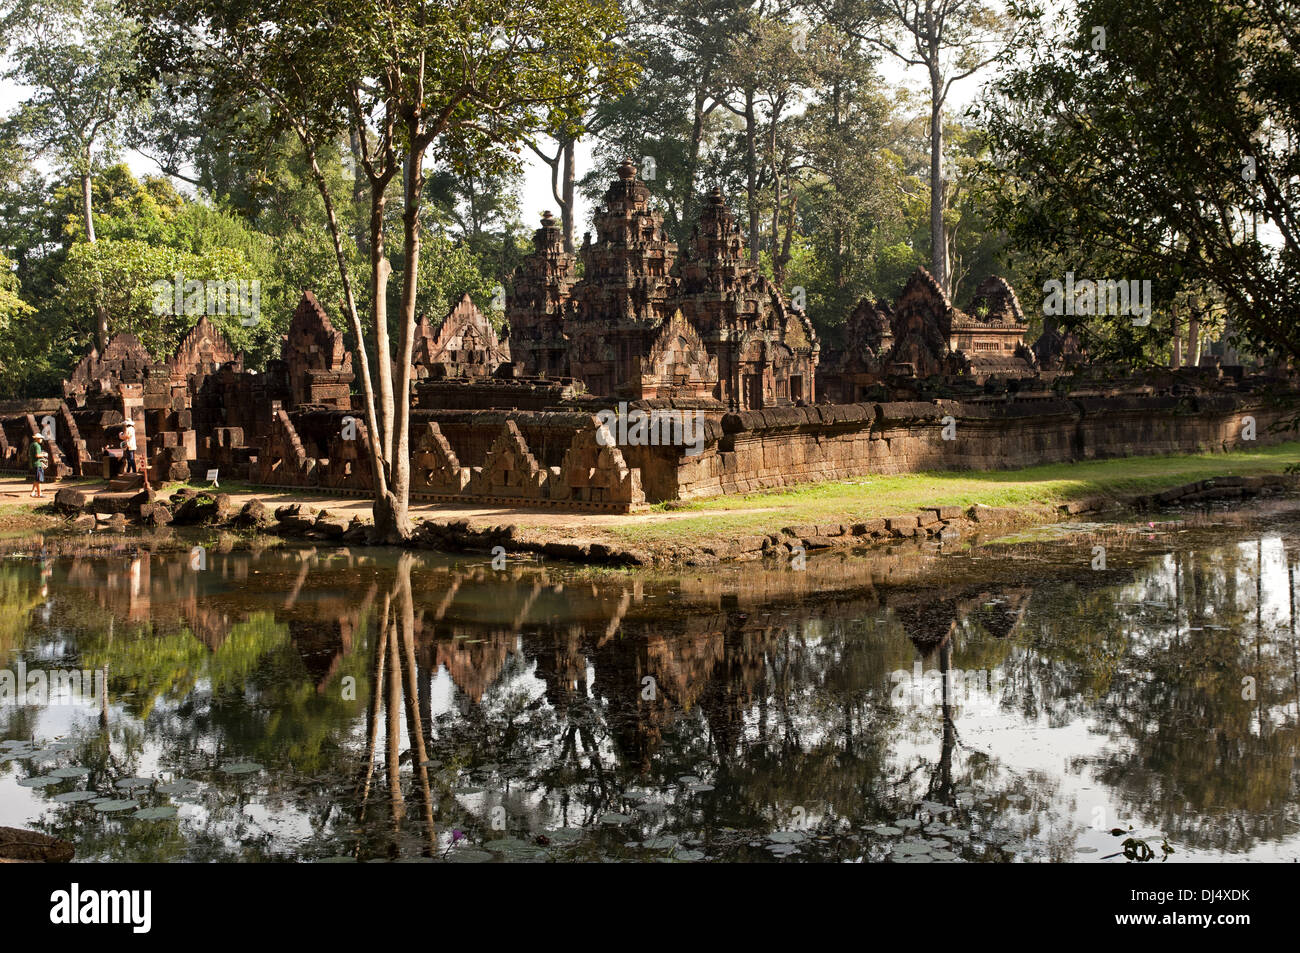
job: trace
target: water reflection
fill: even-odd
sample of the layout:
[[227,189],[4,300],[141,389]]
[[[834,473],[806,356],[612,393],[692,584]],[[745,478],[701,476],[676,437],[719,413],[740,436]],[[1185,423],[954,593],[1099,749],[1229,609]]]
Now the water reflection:
[[1227,855],[1294,859],[1300,851],[1296,766],[1300,684],[1294,605],[1297,517],[1273,513],[1264,532],[1248,525],[1178,524],[1110,537],[1110,570],[1091,571],[1093,538],[977,548],[956,554],[922,547],[811,559],[806,572],[756,566],[661,575],[566,570],[521,563],[496,572],[485,559],[329,549],[210,552],[202,572],[182,553],[10,557],[0,564],[0,665],[6,670],[103,672],[107,690],[90,699],[70,691],[0,707],[0,824],[31,826],[75,841],[79,859],[376,859],[437,860],[658,859],[1121,860],[1117,828],[1174,861]]

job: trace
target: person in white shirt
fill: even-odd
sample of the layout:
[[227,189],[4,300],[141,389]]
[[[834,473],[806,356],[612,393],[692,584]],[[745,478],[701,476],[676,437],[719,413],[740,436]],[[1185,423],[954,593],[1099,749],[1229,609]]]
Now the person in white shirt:
[[137,473],[136,458],[136,429],[133,422],[128,419],[123,429],[123,443],[125,462],[124,473]]

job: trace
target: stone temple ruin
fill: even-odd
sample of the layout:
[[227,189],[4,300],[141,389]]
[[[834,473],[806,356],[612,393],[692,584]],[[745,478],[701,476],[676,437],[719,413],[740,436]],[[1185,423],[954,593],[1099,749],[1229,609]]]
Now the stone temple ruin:
[[[556,221],[546,214],[506,298],[507,330],[499,330],[465,295],[436,323],[420,318],[413,351],[412,496],[419,501],[632,512],[658,501],[693,499],[819,480],[933,469],[987,469],[1106,456],[1227,449],[1241,444],[1248,415],[1259,443],[1281,438],[1267,428],[1300,402],[1291,378],[1215,364],[1135,375],[1090,363],[1076,338],[1048,320],[1033,347],[1026,346],[1027,321],[1013,288],[997,276],[980,282],[966,311],[955,306],[930,274],[918,268],[894,303],[862,299],[845,319],[839,343],[823,345],[808,320],[747,258],[741,231],[718,190],[707,196],[684,254],[667,238],[647,187],[623,162],[577,255],[567,253]],[[58,397],[0,404],[0,469],[25,470],[27,445],[38,431],[51,436],[51,476],[117,476],[119,427],[133,420],[151,484],[203,478],[214,468],[223,480],[364,494],[372,490],[368,440],[346,338],[310,292],[303,292],[274,361],[251,371],[214,325],[202,317],[170,358],[158,362],[128,333],[79,361]],[[960,440],[943,439],[944,420],[955,421]]]
[[816,334],[806,315],[793,307],[747,258],[740,230],[717,189],[709,197],[684,257],[663,232],[662,215],[650,207],[650,190],[637,179],[631,161],[622,163],[595,218],[596,238],[586,235],[579,255],[584,269],[579,280],[575,256],[564,253],[561,232],[548,213],[534,237],[534,249],[517,270],[507,308],[514,373],[521,376],[576,379],[588,393],[630,400],[649,399],[698,401],[717,410],[748,410],[813,403],[819,348]]

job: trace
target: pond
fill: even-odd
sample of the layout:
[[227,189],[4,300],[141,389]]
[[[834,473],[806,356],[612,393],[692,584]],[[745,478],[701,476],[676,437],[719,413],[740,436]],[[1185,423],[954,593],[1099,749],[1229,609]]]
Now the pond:
[[1230,512],[1206,511],[1163,521],[1057,526],[1012,538],[812,555],[803,570],[769,562],[700,570],[614,571],[380,549],[235,547],[210,539],[193,551],[144,538],[100,544],[27,540],[0,558],[0,825],[38,829],[74,843],[79,861],[837,861],[888,862],[1294,860],[1300,857],[1300,646],[1293,611],[1300,546],[1300,502],[1282,502]]

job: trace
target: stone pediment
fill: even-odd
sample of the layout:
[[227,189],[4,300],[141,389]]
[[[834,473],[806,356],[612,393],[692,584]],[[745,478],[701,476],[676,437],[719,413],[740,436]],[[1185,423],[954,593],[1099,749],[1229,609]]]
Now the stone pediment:
[[1015,292],[1006,280],[998,276],[990,276],[980,283],[975,292],[968,314],[964,315],[970,323],[989,325],[1005,325],[1018,328],[1027,324],[1026,320]]

